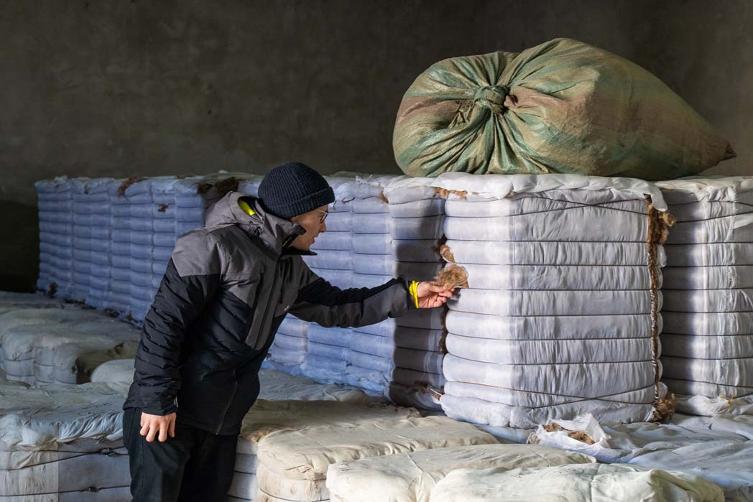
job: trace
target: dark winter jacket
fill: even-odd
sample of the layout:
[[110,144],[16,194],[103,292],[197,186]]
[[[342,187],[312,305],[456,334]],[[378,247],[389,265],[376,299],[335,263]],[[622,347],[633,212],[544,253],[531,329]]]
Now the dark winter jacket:
[[250,216],[238,206],[239,193],[230,193],[215,204],[208,214],[205,227],[179,238],[151,308],[146,316],[135,365],[135,375],[124,408],[138,408],[150,414],[163,415],[176,411],[180,422],[218,434],[237,434],[242,420],[259,394],[258,372],[282,320],[288,314],[326,326],[363,326],[403,314],[410,306],[406,285],[402,279],[395,279],[379,287],[341,290],[314,274],[301,259],[300,253],[287,245],[304,231],[301,226],[267,213],[252,199],[248,202],[257,213]]

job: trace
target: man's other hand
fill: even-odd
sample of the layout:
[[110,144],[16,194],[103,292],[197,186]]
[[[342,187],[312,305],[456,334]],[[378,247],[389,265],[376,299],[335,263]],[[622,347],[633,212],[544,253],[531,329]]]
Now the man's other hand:
[[142,411],[140,422],[141,427],[140,431],[140,435],[145,437],[147,442],[153,442],[156,437],[161,442],[167,441],[168,437],[175,438],[175,432],[176,414],[175,412],[162,416],[149,414]]
[[417,293],[419,308],[434,308],[444,305],[453,294],[453,290],[445,287],[436,282],[430,281],[419,282],[417,289]]

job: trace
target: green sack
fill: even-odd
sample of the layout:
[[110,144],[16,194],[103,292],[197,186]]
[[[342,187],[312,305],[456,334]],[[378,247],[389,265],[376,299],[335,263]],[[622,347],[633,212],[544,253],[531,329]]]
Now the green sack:
[[721,136],[683,100],[652,74],[635,64],[603,50],[570,39],[556,39],[519,53],[498,52],[484,55],[452,58],[436,63],[418,77],[405,94],[398,112],[393,137],[394,156],[402,170],[411,176],[434,176],[451,171],[474,173],[575,173],[588,175],[636,177],[649,180],[666,179],[695,174],[736,155],[728,141]]

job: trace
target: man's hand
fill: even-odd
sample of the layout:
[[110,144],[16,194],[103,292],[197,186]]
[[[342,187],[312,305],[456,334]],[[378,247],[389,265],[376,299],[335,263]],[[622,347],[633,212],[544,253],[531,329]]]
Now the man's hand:
[[168,437],[175,438],[175,433],[176,413],[174,412],[164,416],[153,415],[142,412],[140,422],[141,427],[140,431],[140,435],[145,437],[147,442],[153,442],[156,436],[161,443],[167,441]]
[[419,282],[417,289],[417,293],[419,308],[434,308],[444,305],[453,294],[453,290],[445,287],[436,282],[430,281]]

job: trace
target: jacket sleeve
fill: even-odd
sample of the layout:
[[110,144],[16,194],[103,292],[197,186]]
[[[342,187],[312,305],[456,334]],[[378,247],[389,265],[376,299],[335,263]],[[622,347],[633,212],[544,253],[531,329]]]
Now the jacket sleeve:
[[402,278],[393,279],[378,287],[342,289],[335,287],[311,271],[301,260],[303,272],[302,286],[295,302],[288,312],[303,320],[315,322],[326,327],[358,327],[377,323],[389,317],[398,317],[414,306],[409,300],[408,287]]
[[134,384],[138,386],[137,393],[140,408],[148,414],[165,415],[176,411],[175,398],[181,383],[179,369],[182,349],[188,327],[199,315],[206,304],[218,290],[221,283],[223,261],[221,251],[214,237],[208,233],[200,231],[185,236],[178,240],[152,305],[145,318],[142,334],[135,360]]

